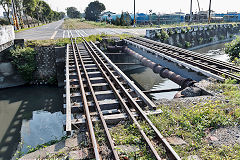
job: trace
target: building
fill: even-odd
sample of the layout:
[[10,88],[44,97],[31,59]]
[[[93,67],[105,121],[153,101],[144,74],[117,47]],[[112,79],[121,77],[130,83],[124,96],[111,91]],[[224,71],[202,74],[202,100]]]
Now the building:
[[222,17],[225,23],[226,22],[240,22],[240,13],[234,12],[227,12],[229,13],[225,13],[215,14],[216,17]]
[[160,14],[159,17],[159,24],[170,24],[179,23],[183,23],[185,20],[185,14],[180,12],[181,13],[166,14]]
[[103,13],[99,15],[99,20],[101,21],[105,21],[113,18],[111,17],[116,14],[116,13],[109,11],[105,11],[107,12],[103,12]]

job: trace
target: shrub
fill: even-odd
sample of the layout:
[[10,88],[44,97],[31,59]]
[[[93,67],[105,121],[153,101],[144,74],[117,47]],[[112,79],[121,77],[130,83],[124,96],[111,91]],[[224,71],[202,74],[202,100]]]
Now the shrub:
[[199,37],[199,44],[202,44],[203,40],[202,36],[200,39]]
[[182,28],[181,29],[181,33],[186,33],[188,31],[186,29]]
[[33,48],[28,47],[24,48],[18,47],[15,49],[10,50],[11,55],[12,59],[12,63],[16,66],[17,69],[20,73],[23,76],[24,80],[29,81],[33,79],[33,72],[34,72],[36,68],[35,57],[36,52],[35,51]]
[[167,32],[163,30],[161,32],[161,40],[165,41],[166,40],[170,37],[169,36]]
[[185,47],[187,48],[191,47],[191,43],[186,41],[185,42]]
[[171,29],[167,32],[169,32],[169,35],[173,35],[174,33],[172,29]]
[[226,43],[225,46],[225,53],[229,55],[231,61],[232,61],[236,58],[239,58],[240,48],[240,37],[238,36],[237,35],[236,39],[229,43]]
[[209,41],[212,42],[214,38],[212,36],[211,38],[210,36]]
[[191,27],[189,26],[187,26],[187,29],[186,29],[188,33],[191,29]]
[[222,34],[220,37],[220,40],[224,40],[225,38]]
[[5,19],[1,18],[0,19],[0,25],[10,25],[9,21]]
[[169,37],[168,33],[166,31],[162,30],[160,31],[162,32],[157,32],[156,30],[155,35],[156,40],[157,39],[161,39],[159,40],[164,41],[168,39]]

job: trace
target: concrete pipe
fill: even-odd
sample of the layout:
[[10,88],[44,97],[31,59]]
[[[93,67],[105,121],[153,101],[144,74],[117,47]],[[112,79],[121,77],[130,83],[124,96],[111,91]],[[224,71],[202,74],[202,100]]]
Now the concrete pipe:
[[125,46],[124,48],[123,46],[123,51],[134,57],[140,61],[143,65],[152,69],[154,73],[156,73],[160,75],[161,77],[170,79],[171,80],[179,85],[183,88],[189,87],[194,85],[196,82],[191,79],[182,77],[183,76],[178,75],[171,71],[167,68],[163,67],[158,64],[155,63],[132,50]]

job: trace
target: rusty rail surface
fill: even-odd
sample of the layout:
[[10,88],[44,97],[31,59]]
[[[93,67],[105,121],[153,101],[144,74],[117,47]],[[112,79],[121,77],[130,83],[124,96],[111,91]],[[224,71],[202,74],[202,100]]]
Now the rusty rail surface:
[[204,70],[206,70],[214,74],[216,74],[220,76],[224,75],[224,76],[229,78],[236,79],[239,83],[240,81],[240,77],[232,73],[233,72],[240,72],[240,68],[231,63],[220,61],[204,55],[183,49],[177,47],[162,43],[147,39],[145,38],[135,37],[133,38],[128,38],[124,41],[132,42],[151,49],[158,52],[174,58],[176,59],[198,67]]
[[[161,159],[161,155],[159,155],[152,141],[143,130],[142,127],[138,121],[141,120],[146,122],[154,132],[159,142],[163,145],[166,150],[167,155],[169,159],[180,159],[180,158],[167,141],[161,134],[154,124],[149,119],[144,110],[147,109],[156,108],[155,104],[140,90],[122,73],[119,68],[114,65],[100,49],[95,46],[94,43],[85,41],[80,44],[76,44],[72,38],[72,43],[67,47],[66,72],[66,100],[67,104],[65,105],[68,119],[66,123],[66,130],[68,127],[68,132],[74,129],[79,129],[82,124],[87,124],[88,131],[90,136],[90,143],[94,151],[94,159],[101,159],[101,155],[99,149],[99,145],[96,139],[94,129],[94,122],[97,118],[100,122],[107,138],[107,141],[112,152],[113,159],[119,159],[119,156],[115,148],[113,140],[109,131],[108,120],[108,116],[112,115],[117,119],[119,115],[127,116],[122,120],[129,120],[134,123],[152,154],[157,159]],[[75,118],[69,121],[69,116],[71,119],[71,113],[75,113],[84,118]],[[136,118],[136,113],[140,117]]]

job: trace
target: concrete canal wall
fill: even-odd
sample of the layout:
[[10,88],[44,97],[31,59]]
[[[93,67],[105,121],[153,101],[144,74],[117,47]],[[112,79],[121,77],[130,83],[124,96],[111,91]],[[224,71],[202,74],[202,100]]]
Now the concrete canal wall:
[[146,37],[151,39],[154,40],[163,42],[172,45],[182,48],[190,48],[207,44],[211,43],[224,41],[233,39],[235,35],[239,34],[240,26],[240,24],[216,24],[212,25],[207,25],[189,26],[170,28],[155,29],[151,29],[146,31]]

